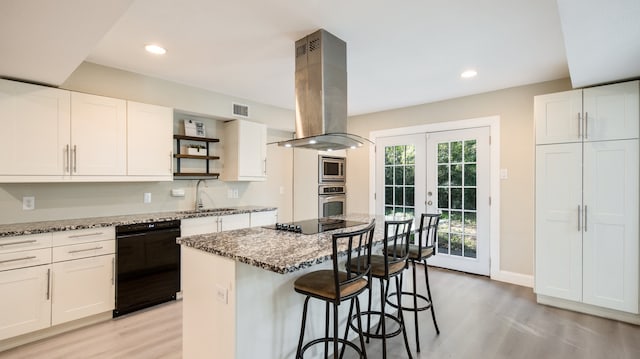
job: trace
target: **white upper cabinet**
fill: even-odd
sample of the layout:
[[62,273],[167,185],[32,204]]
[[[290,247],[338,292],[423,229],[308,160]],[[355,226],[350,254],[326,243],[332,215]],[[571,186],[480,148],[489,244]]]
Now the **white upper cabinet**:
[[0,123],[2,127],[0,136],[0,182],[7,182],[14,178],[5,176],[51,176],[60,179],[68,172],[68,155],[70,139],[70,92],[68,91],[0,79]]
[[266,163],[267,159],[266,152],[266,147],[267,127],[263,124],[241,120],[234,120],[225,123],[224,149],[224,170],[223,168],[221,179],[225,181],[262,181],[266,180]]
[[536,133],[536,143],[541,144],[609,140],[638,138],[639,130],[638,119],[639,111],[639,88],[640,80],[622,83],[538,96],[534,97],[534,106]]
[[582,142],[582,135],[581,131],[582,127],[582,90],[574,90],[570,91],[538,96],[534,98],[535,127],[536,131],[536,143],[541,144],[571,142]]
[[0,183],[38,182],[155,181],[172,180],[172,155],[173,109],[126,101],[125,100],[93,95],[0,79],[0,136]]
[[127,147],[126,134],[127,124],[126,101],[124,100],[73,92],[71,98],[72,119],[71,124],[71,169],[72,176],[126,176],[127,164]]
[[173,153],[172,137],[173,133],[173,110],[170,108],[128,101],[127,106],[127,142],[128,154],[127,175],[132,176],[150,177],[159,180],[171,181],[173,177]]
[[639,126],[638,122],[640,107],[639,101],[640,97],[639,85],[640,81],[628,82],[584,89],[583,94],[584,137],[585,141],[593,141],[638,138],[639,130]]

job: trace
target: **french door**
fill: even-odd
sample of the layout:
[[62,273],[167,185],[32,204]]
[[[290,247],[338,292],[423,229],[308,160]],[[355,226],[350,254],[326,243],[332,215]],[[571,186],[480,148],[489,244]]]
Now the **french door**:
[[489,200],[490,180],[489,127],[387,137],[377,137],[376,142],[376,190],[375,203],[376,213],[388,216],[403,214],[418,217],[423,213],[442,213],[438,232],[437,255],[429,258],[429,264],[461,271],[485,275],[490,274],[490,242],[489,238],[490,214]]
[[436,251],[436,255],[429,259],[429,264],[476,274],[490,275],[490,170],[489,137],[490,131],[488,127],[475,128],[431,133],[427,135],[427,212],[441,214]]

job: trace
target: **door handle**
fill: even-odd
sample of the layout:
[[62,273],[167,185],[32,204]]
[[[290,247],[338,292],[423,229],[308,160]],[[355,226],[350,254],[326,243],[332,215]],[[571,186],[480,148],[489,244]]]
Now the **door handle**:
[[115,279],[115,258],[112,258],[112,269],[111,284],[114,285]]
[[[587,139],[588,139],[588,112],[585,112],[584,119],[584,138]],[[586,212],[586,208],[585,206],[585,210]]]
[[586,205],[584,207],[584,231],[587,232],[587,209],[588,209]]
[[4,246],[15,245],[23,244],[34,243],[38,241],[36,240],[22,240],[24,241],[20,241],[5,243],[0,243],[0,247]]
[[582,220],[581,211],[581,207],[582,206],[578,205],[578,212],[577,210],[578,216],[578,227],[577,229],[580,233],[581,229],[581,218]]
[[84,249],[74,250],[68,251],[69,254],[73,254],[83,252],[89,251],[102,249],[104,247],[100,246],[98,246],[96,247]]
[[73,147],[73,172],[76,173],[77,171],[77,147],[75,144]]
[[64,154],[64,162],[65,164],[64,173],[69,173],[70,171],[70,167],[69,169],[70,163],[70,151],[69,153],[70,147],[68,143],[65,147]]
[[430,207],[433,203],[430,199],[427,203]]
[[46,299],[48,300],[50,299],[50,295],[51,279],[51,270],[50,267],[47,271],[47,284]]
[[582,117],[580,112],[578,112],[578,138],[581,138],[582,136],[582,123],[583,125]]
[[25,260],[35,259],[37,257],[35,256],[25,256],[27,257],[23,257],[12,259],[4,260],[0,261],[0,264],[8,263],[13,262]]

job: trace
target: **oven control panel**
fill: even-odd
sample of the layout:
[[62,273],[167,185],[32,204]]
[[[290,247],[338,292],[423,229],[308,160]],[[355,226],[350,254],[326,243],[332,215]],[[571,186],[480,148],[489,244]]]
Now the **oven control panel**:
[[319,192],[317,192],[321,195],[336,194],[344,194],[345,192],[345,186],[343,185],[319,185]]

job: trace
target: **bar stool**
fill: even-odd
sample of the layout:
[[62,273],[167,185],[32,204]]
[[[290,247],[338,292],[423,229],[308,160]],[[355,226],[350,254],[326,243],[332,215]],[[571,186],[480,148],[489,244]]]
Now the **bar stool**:
[[[375,221],[373,221],[364,229],[348,232],[332,234],[332,253],[333,269],[321,270],[308,273],[298,278],[294,283],[294,290],[306,296],[304,303],[301,330],[296,355],[296,359],[302,359],[305,351],[314,345],[325,342],[325,358],[327,357],[329,343],[333,341],[333,357],[338,359],[338,342],[343,344],[342,353],[347,346],[354,349],[361,357],[366,359],[366,353],[361,321],[359,320],[357,329],[360,342],[360,348],[347,340],[350,326],[347,322],[344,338],[338,338],[338,307],[342,302],[347,300],[351,301],[348,318],[351,318],[355,301],[356,313],[359,319],[360,307],[358,295],[369,288],[371,266],[370,261]],[[312,340],[303,346],[305,328],[307,315],[308,303],[312,297],[326,302],[325,327],[325,337]],[[353,255],[364,258],[356,267],[346,266],[344,271],[339,270],[338,253],[346,253],[346,263],[350,263]],[[329,320],[330,304],[333,304],[333,336],[329,338]]]
[[[391,314],[386,312],[386,302],[388,284],[393,277],[397,288],[401,288],[401,282],[400,277],[407,265],[409,239],[413,218],[403,220],[389,220],[385,221],[385,228],[382,255],[371,255],[371,276],[380,280],[380,299],[381,307],[380,311],[374,311],[371,309],[372,303],[372,294],[370,289],[369,294],[369,299],[368,310],[360,315],[367,315],[367,330],[363,334],[369,343],[369,338],[382,339],[383,349],[383,358],[386,358],[387,346],[386,339],[402,334],[407,352],[408,358],[412,359],[407,337],[402,310],[398,310],[397,317]],[[390,319],[398,325],[398,329],[388,333],[386,329],[386,318]],[[371,326],[371,315],[381,317],[373,333]],[[355,258],[350,262],[354,267],[360,263],[361,258]],[[351,326],[354,318],[355,320],[357,315],[350,318]],[[397,293],[398,301],[401,294]],[[387,283],[386,287],[384,284],[385,280]]]
[[[437,335],[440,333],[436,319],[430,289],[428,273],[427,259],[436,253],[435,246],[437,235],[437,231],[440,218],[440,214],[425,214],[421,216],[419,228],[417,229],[418,237],[418,245],[409,245],[408,250],[409,254],[407,260],[412,266],[413,288],[412,292],[401,292],[402,295],[408,295],[412,296],[413,302],[413,306],[401,306],[402,310],[410,311],[414,312],[415,331],[417,352],[420,352],[420,347],[418,321],[418,312],[430,309]],[[427,295],[418,294],[416,287],[416,263],[423,263],[424,267]],[[395,308],[399,308],[397,303],[402,303],[401,299],[393,303],[389,299],[394,297],[398,298],[397,293],[393,292],[387,298],[387,303]],[[422,306],[418,307],[418,297],[426,303]],[[404,247],[396,249],[404,251]]]

